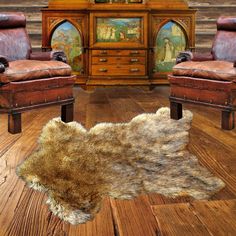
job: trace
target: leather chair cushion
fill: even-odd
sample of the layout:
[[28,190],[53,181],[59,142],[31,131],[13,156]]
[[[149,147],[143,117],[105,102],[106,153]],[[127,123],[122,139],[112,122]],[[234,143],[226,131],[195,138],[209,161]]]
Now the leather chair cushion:
[[225,61],[212,61],[198,62],[188,61],[175,65],[173,69],[173,75],[178,76],[182,76],[200,78],[208,79],[213,80],[229,81],[233,81],[236,82],[236,68],[234,67],[234,63],[229,62]]
[[55,77],[70,76],[71,74],[71,67],[68,65],[62,62],[54,61],[46,61],[26,60],[17,60],[19,61],[15,61],[9,62],[9,67],[7,68],[6,69],[4,73],[0,74],[0,82],[3,83],[7,83],[15,81],[33,80],[38,79],[48,78]]

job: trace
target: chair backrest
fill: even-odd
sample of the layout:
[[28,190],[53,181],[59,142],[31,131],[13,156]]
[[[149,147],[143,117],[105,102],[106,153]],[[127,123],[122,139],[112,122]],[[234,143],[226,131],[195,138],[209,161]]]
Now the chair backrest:
[[28,35],[26,31],[26,19],[23,13],[11,13],[7,12],[9,13],[0,13],[0,55],[2,55],[6,57],[9,61],[13,61],[23,59],[28,59],[31,51],[31,47],[30,42]]
[[212,54],[215,60],[223,60],[227,61],[234,62],[236,61],[236,17],[220,17],[217,21],[217,33],[214,40],[212,50]]

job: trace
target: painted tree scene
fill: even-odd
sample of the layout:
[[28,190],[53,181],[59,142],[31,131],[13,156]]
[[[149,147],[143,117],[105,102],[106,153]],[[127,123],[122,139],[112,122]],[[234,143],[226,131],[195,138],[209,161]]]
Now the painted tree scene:
[[140,43],[141,41],[141,23],[142,19],[140,18],[97,18],[97,30],[96,34],[97,42],[135,42]]
[[155,56],[156,54],[155,61],[155,71],[158,72],[167,72],[171,71],[175,63],[176,58],[179,53],[180,52],[185,50],[186,48],[186,37],[184,33],[182,28],[177,24],[176,23],[171,21],[164,25],[160,30],[157,35],[156,41]]
[[64,51],[67,57],[68,61],[68,62],[72,68],[73,71],[80,72],[82,73],[83,67],[82,43],[81,37],[79,31],[70,22],[66,21],[56,28],[52,36],[51,41],[51,46],[53,50],[60,50]]

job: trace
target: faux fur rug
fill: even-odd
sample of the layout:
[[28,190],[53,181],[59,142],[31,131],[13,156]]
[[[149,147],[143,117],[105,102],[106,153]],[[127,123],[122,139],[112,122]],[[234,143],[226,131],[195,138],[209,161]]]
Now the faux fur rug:
[[154,114],[142,114],[134,118],[128,123],[113,124],[109,123],[101,123],[88,130],[76,122],[65,124],[58,118],[52,120],[45,126],[39,139],[39,147],[31,156],[18,167],[17,174],[26,181],[29,187],[47,193],[50,210],[60,218],[73,224],[83,223],[94,218],[95,213],[99,211],[104,196],[122,199],[131,199],[140,194],[154,192],[172,197],[188,195],[198,199],[206,199],[224,187],[224,183],[219,179],[215,177],[205,168],[199,165],[197,158],[188,152],[187,147],[192,116],[189,111],[184,111],[184,118],[178,121],[170,119],[169,108],[161,108]]

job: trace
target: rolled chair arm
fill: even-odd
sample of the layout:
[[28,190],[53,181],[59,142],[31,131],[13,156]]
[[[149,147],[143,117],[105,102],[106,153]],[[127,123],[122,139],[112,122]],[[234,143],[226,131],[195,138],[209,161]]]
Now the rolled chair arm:
[[62,51],[51,51],[47,52],[35,52],[30,54],[30,60],[37,60],[44,61],[48,61],[52,60],[61,61],[65,63],[67,63],[67,58],[64,52]]
[[180,52],[176,59],[176,64],[180,64],[179,63],[187,61],[191,61],[193,57],[193,56],[192,52],[188,51],[182,51],[184,52]]
[[3,73],[8,66],[9,68],[9,64],[7,58],[1,55],[0,56],[0,73]]
[[213,55],[210,53],[197,53],[195,52],[193,53],[189,51],[183,51],[185,52],[180,52],[176,59],[176,64],[178,64],[185,61],[209,61],[214,60]]

